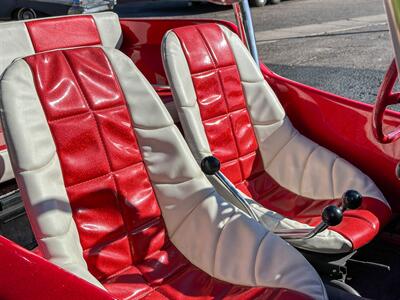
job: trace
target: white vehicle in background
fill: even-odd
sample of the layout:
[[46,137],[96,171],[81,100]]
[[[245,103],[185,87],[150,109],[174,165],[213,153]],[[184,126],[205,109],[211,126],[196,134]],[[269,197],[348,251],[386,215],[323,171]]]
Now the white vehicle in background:
[[41,15],[57,15],[81,13],[92,13],[101,11],[112,10],[116,4],[116,0],[1,0],[0,18],[10,18],[18,20],[22,20],[33,19]]

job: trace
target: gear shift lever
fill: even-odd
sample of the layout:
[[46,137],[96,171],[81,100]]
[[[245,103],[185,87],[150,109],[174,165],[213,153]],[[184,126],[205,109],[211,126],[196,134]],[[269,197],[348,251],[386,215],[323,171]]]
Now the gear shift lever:
[[[309,239],[328,228],[330,226],[334,226],[339,225],[342,221],[344,212],[348,209],[356,209],[360,207],[362,203],[362,197],[360,193],[354,190],[347,190],[342,197],[342,203],[340,207],[331,204],[323,209],[321,217],[322,219],[321,223],[312,229],[294,229],[275,231],[273,232],[284,239]],[[207,175],[216,176],[227,189],[231,192],[247,211],[250,216],[257,221],[260,222],[259,218],[245,198],[220,170],[220,162],[215,156],[208,156],[203,159],[200,165],[203,172]]]
[[343,194],[342,199],[342,203],[341,207],[330,205],[324,208],[321,216],[322,222],[318,225],[312,229],[287,230],[283,231],[275,232],[274,233],[285,239],[309,239],[328,228],[330,226],[334,226],[338,225],[342,222],[343,218],[343,213],[348,209],[356,209],[360,207],[362,203],[362,197],[360,193],[354,190],[348,190]]
[[322,213],[322,222],[328,226],[335,226],[341,223],[341,222],[343,218],[343,211],[338,207],[334,205],[326,206]]
[[345,192],[342,197],[342,210],[344,211],[348,209],[356,209],[360,207],[362,203],[362,197],[360,193],[354,190],[349,190]]
[[205,157],[201,162],[201,168],[203,172],[207,175],[215,175],[220,169],[220,162],[216,157],[212,156],[207,156],[209,157]]

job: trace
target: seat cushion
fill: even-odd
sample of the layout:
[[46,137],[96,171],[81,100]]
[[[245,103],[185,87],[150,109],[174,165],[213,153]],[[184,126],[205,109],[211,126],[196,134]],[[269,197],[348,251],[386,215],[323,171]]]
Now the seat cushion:
[[172,244],[167,243],[165,249],[147,258],[139,266],[131,266],[114,275],[103,282],[108,291],[119,299],[136,299],[146,297],[150,299],[196,299],[200,298],[213,299],[278,299],[282,300],[287,299],[312,299],[298,292],[285,289],[257,288],[252,288],[231,284],[215,279],[190,263]]
[[[274,93],[265,81],[259,69],[252,59],[248,51],[238,37],[226,28],[215,24],[203,24],[178,28],[167,33],[163,47],[163,58],[181,122],[191,149],[198,161],[209,155],[215,155],[221,162],[221,171],[247,196],[265,207],[263,219],[269,229],[309,228],[321,221],[320,215],[323,208],[329,204],[340,204],[342,194],[349,189],[357,189],[364,197],[363,207],[356,211],[348,211],[342,224],[308,241],[294,241],[294,245],[313,251],[333,253],[350,251],[360,247],[371,241],[390,218],[391,210],[384,197],[372,180],[355,167],[327,149],[318,145],[301,134],[293,127]],[[224,187],[214,182],[222,194]]]
[[[40,53],[14,62],[1,81],[1,97],[6,136],[16,176],[31,224],[43,256],[54,263],[120,298],[139,298],[145,295],[163,296],[181,299],[186,292],[208,296],[214,293],[235,293],[237,288],[247,287],[246,293],[253,293],[252,288],[261,287],[266,292],[284,296],[288,290],[316,299],[327,299],[326,292],[320,279],[308,262],[292,247],[223,199],[214,189],[196,163],[179,131],[154,90],[128,57],[114,48],[86,47]],[[195,278],[188,276],[192,269],[197,271]]]

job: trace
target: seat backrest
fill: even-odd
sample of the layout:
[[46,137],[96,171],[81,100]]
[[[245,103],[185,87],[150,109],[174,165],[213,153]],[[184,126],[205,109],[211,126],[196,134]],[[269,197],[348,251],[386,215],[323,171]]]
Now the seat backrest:
[[198,166],[183,138],[158,96],[130,59],[118,50],[98,47],[87,47],[41,53],[15,61],[6,71],[1,81],[2,118],[11,159],[27,212],[40,248],[45,258],[98,286],[128,268],[131,273],[122,284],[134,284],[128,290],[161,284],[174,272],[192,264],[219,280],[246,286],[282,287],[303,293],[317,299],[326,299],[326,294],[320,279],[313,269],[295,249],[224,200],[215,190]]
[[[101,45],[108,47],[112,47],[119,48],[122,42],[122,33],[118,15],[111,12],[106,12],[90,15],[67,16],[15,22],[8,22],[0,23],[0,73],[1,75],[11,62],[17,58],[33,54],[38,52],[54,50],[64,48]],[[2,129],[0,127],[0,182],[6,181],[14,177],[11,167],[3,135]]]
[[263,164],[256,135],[257,131],[263,133],[258,135],[266,138],[282,125],[285,118],[285,113],[279,101],[272,90],[267,84],[248,51],[240,40],[238,36],[226,28],[216,24],[201,24],[174,29],[166,34],[163,46],[163,59],[187,141],[198,162],[205,156],[214,155],[221,161],[221,171],[242,190],[246,190],[246,181],[263,171]]
[[119,48],[122,42],[122,34],[118,16],[115,13],[109,12],[89,15],[75,15],[14,22],[5,22],[0,24],[0,35],[1,39],[0,48],[0,75],[4,71],[7,66],[16,58],[27,56],[39,52],[65,48],[100,45],[107,47],[112,47]]

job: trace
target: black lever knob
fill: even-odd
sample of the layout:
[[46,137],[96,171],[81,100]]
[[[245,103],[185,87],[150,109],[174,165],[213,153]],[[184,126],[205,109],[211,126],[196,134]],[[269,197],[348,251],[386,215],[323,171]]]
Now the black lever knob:
[[212,156],[207,156],[209,157],[206,157],[202,160],[200,165],[203,172],[207,175],[213,175],[217,173],[220,169],[220,162],[216,157]]
[[343,207],[343,211],[347,209],[356,209],[360,207],[362,203],[362,196],[358,191],[354,190],[349,190],[345,192],[342,197]]
[[341,222],[343,218],[343,214],[342,210],[338,207],[334,205],[330,205],[330,206],[325,207],[322,213],[322,219],[325,224],[329,226],[335,226],[341,223]]

